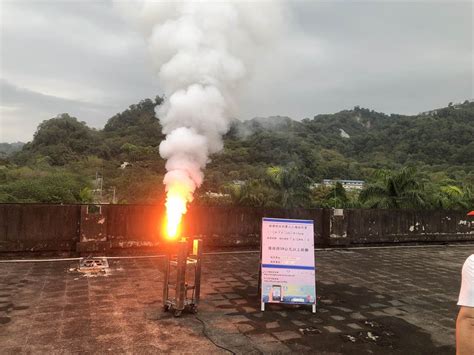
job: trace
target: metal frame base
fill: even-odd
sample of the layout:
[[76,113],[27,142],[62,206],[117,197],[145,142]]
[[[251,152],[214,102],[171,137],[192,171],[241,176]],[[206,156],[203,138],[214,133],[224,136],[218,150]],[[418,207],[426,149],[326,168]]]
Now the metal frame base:
[[[172,312],[175,317],[179,317],[183,311],[193,313],[197,313],[197,309],[200,297],[201,260],[202,258],[202,240],[193,240],[193,253],[188,256],[188,241],[183,238],[177,244],[177,253],[174,258],[171,254],[167,254],[163,294],[163,310],[166,312]],[[188,269],[194,269],[194,283],[191,285],[187,284],[186,275]],[[171,284],[171,269],[176,268],[176,278]],[[170,288],[174,289],[174,297],[170,297],[169,292]],[[191,297],[188,297],[188,291],[192,291]]]

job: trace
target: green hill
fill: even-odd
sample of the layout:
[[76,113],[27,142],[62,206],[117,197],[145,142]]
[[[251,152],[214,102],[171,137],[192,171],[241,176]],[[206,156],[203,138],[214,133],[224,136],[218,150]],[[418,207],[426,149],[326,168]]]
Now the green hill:
[[23,142],[16,142],[14,143],[0,143],[0,159],[5,158],[11,155],[16,152],[20,151],[24,144]]
[[[206,179],[201,191],[221,191],[232,181],[247,181],[262,178],[269,166],[294,166],[312,181],[317,182],[324,178],[359,179],[371,181],[376,170],[385,169],[395,171],[405,166],[414,166],[428,178],[452,182],[457,185],[474,184],[474,101],[461,103],[414,116],[389,115],[358,107],[333,114],[324,114],[300,121],[285,117],[256,118],[242,122],[234,119],[230,130],[224,138],[225,146],[223,151],[213,156],[206,170]],[[24,145],[20,151],[5,157],[0,172],[0,201],[22,200],[15,191],[15,184],[24,179],[65,174],[75,181],[71,186],[92,189],[91,181],[98,171],[103,176],[106,190],[115,188],[120,202],[155,202],[163,198],[162,177],[164,173],[164,161],[159,157],[158,147],[163,137],[159,120],[155,118],[155,107],[163,102],[159,96],[153,100],[147,99],[110,118],[103,130],[95,130],[65,113],[40,124],[32,141]],[[67,196],[69,200],[91,199],[86,190],[80,197],[78,191]],[[123,162],[131,163],[125,169],[119,168]],[[62,197],[57,195],[53,200],[60,201]],[[42,197],[41,201],[50,201]]]
[[357,107],[334,114],[317,115],[312,119],[308,119],[298,122],[285,117],[276,117],[269,119],[255,119],[245,122],[235,122],[231,130],[226,137],[225,150],[214,158],[208,169],[214,172],[225,171],[235,179],[245,179],[250,166],[254,168],[264,165],[286,165],[294,161],[311,179],[334,178],[367,179],[374,169],[397,169],[407,164],[431,172],[444,172],[453,179],[462,180],[474,172],[474,102],[444,108],[418,116],[388,115]]

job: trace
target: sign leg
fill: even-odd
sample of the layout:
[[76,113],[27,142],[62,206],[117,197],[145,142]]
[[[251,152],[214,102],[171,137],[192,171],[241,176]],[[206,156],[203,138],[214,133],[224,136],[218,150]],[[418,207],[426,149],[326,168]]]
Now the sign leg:
[[262,312],[265,311],[265,303],[263,302],[261,302],[261,310]]
[[313,304],[312,307],[312,313],[316,313],[316,304]]

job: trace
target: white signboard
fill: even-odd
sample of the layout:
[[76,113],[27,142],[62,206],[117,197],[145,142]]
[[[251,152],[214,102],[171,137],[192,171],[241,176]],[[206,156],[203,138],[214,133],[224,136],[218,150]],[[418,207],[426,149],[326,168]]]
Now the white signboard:
[[261,308],[263,312],[266,303],[304,304],[312,305],[314,313],[316,310],[315,264],[314,253],[314,233],[313,220],[303,220],[268,218],[263,218],[262,222],[261,261]]

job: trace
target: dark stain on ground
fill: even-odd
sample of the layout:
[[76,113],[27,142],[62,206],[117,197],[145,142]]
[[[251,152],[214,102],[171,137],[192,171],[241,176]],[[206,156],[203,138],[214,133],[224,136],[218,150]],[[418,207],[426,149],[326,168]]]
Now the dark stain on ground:
[[[246,334],[255,335],[268,332],[266,324],[272,322],[278,322],[278,327],[270,330],[274,332],[290,331],[299,332],[303,337],[284,341],[293,351],[309,353],[324,352],[351,354],[365,353],[382,354],[392,353],[441,354],[454,354],[455,348],[448,346],[436,346],[428,333],[400,318],[391,315],[383,316],[375,316],[369,312],[375,311],[374,305],[395,301],[385,296],[377,295],[374,291],[361,287],[354,287],[343,284],[318,285],[318,294],[323,295],[319,302],[316,314],[311,313],[310,306],[267,304],[265,312],[245,314],[250,320],[241,324],[248,324],[256,328]],[[242,307],[253,306],[260,303],[255,287],[249,287],[245,290],[233,290],[247,300],[247,304],[217,306],[220,308],[237,308],[238,312],[228,315],[240,315],[245,313]],[[327,331],[324,326],[333,326],[337,328],[333,333]],[[351,313],[357,313],[362,319],[351,319]],[[347,324],[357,325],[360,329],[347,328]],[[333,316],[340,320],[335,324]],[[359,310],[350,312],[354,308]]]
[[[16,293],[21,286],[23,286],[21,283],[10,282],[6,284],[10,286],[15,284],[16,290],[12,290],[12,294],[4,293],[0,294],[0,298],[4,299],[0,303],[0,325],[6,324],[11,322],[11,312],[14,311],[25,310],[29,308],[29,306],[16,304],[14,302],[15,298],[11,295]],[[26,282],[26,280],[21,280],[20,282]],[[6,290],[1,290],[4,291]]]
[[29,308],[29,306],[13,306],[12,309],[15,310],[24,310]]
[[10,322],[12,320],[8,317],[0,317],[0,324],[6,324]]
[[6,302],[4,303],[0,303],[0,312],[8,312],[13,306],[14,305],[10,302]]

